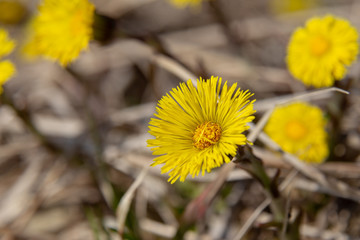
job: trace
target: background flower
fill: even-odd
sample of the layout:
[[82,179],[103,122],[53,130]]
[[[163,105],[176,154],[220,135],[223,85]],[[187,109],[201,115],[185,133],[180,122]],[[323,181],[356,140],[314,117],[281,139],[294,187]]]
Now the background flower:
[[8,80],[15,74],[15,68],[13,64],[9,60],[1,61],[3,57],[4,57],[10,54],[13,50],[15,46],[15,42],[9,38],[8,33],[4,29],[0,29],[0,94],[1,94],[3,90],[2,85]]
[[200,78],[197,89],[192,84],[190,80],[186,83],[182,83],[175,89],[161,99],[158,104],[156,118],[152,118],[150,122],[150,133],[156,138],[148,141],[148,146],[152,147],[153,155],[162,155],[154,159],[153,165],[165,164],[162,168],[162,173],[171,171],[169,180],[173,184],[179,177],[182,182],[189,173],[194,177],[202,170],[202,174],[231,160],[228,155],[232,156],[236,155],[237,145],[243,145],[247,142],[246,137],[243,132],[249,128],[246,124],[254,119],[253,101],[248,100],[253,95],[247,91],[242,91],[236,88],[237,84],[233,84],[229,89],[226,82],[222,88],[221,86],[221,78],[213,77],[206,81]]
[[20,22],[25,19],[26,13],[26,9],[23,4],[19,1],[15,0],[0,0],[0,21],[1,23],[10,24],[15,24]]
[[8,60],[4,61],[0,61],[0,95],[3,91],[2,85],[12,77],[15,73],[15,68],[13,64],[9,61]]
[[358,53],[358,34],[356,29],[346,20],[329,15],[323,18],[315,17],[307,21],[306,25],[295,30],[291,37],[288,47],[287,63],[289,70],[294,77],[302,81],[307,85],[311,85],[317,87],[325,87],[333,85],[335,80],[341,80],[347,72],[346,67],[350,65],[356,58]]
[[8,32],[3,29],[0,29],[0,58],[4,57],[6,56],[12,52],[15,46],[15,42],[10,39],[8,35]]
[[29,39],[24,49],[25,53],[31,56],[44,56],[57,61],[62,65],[65,66],[77,58],[81,52],[87,48],[93,32],[92,28],[94,11],[94,6],[87,0],[59,1],[54,0],[44,0],[39,7],[39,13],[32,21],[29,32]]
[[325,130],[326,121],[320,108],[304,103],[299,102],[276,108],[272,114],[264,130],[275,142],[279,144],[284,151],[294,154],[301,159],[310,163],[320,163],[324,161],[328,154],[327,141],[327,134]]
[[299,11],[307,10],[315,7],[319,4],[319,0],[272,0],[270,1],[269,2],[270,6],[273,12],[277,14],[288,13]]
[[187,6],[194,6],[192,7],[199,6],[201,4],[202,0],[170,0],[172,4],[173,3],[176,6],[180,8],[183,8]]

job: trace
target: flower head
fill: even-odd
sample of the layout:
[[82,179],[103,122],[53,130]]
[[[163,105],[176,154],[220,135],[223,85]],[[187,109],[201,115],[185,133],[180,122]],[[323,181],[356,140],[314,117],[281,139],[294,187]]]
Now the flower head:
[[2,58],[10,54],[13,50],[15,46],[15,42],[10,39],[6,30],[0,29],[0,79],[0,94],[1,94],[3,90],[1,86],[15,74],[15,68],[13,64],[10,61],[6,60],[2,61],[1,58]]
[[0,58],[2,58],[6,56],[12,52],[15,46],[15,42],[10,39],[8,33],[8,32],[3,29],[0,29]]
[[327,134],[325,130],[326,121],[324,119],[322,111],[318,107],[299,102],[276,108],[272,114],[264,130],[275,142],[279,144],[281,148],[285,151],[295,155],[300,159],[306,162],[313,163],[322,163],[328,155],[327,138]]
[[29,40],[24,49],[25,53],[31,56],[44,56],[57,61],[63,66],[67,65],[78,57],[81,51],[85,50],[88,46],[89,42],[92,37],[92,29],[94,10],[94,6],[87,0],[74,0],[70,1],[48,0],[44,0],[38,9],[39,13],[33,20],[31,26],[31,30],[29,34]]
[[180,8],[184,8],[188,6],[196,7],[200,5],[202,1],[203,0],[170,0],[175,6]]
[[22,20],[23,20],[26,14],[26,9],[20,1],[14,0],[0,0],[0,21],[1,23],[10,24],[14,24],[18,23]]
[[289,70],[294,77],[302,81],[307,85],[311,85],[315,87],[325,87],[333,85],[335,80],[341,80],[345,75],[347,71],[346,67],[351,65],[356,58],[358,53],[358,34],[356,29],[346,20],[329,15],[322,18],[315,17],[308,20],[305,27],[301,27],[295,30],[291,37],[288,47],[287,63]]
[[10,61],[6,60],[4,61],[0,61],[0,94],[2,93],[3,89],[2,90],[2,85],[8,80],[15,74],[15,68],[13,64]]
[[319,0],[271,0],[270,2],[270,6],[274,12],[275,13],[279,14],[284,13],[288,13],[305,10],[310,9],[315,7],[319,4]]
[[155,139],[148,140],[148,146],[151,147],[154,155],[161,155],[154,159],[153,165],[165,164],[162,168],[162,173],[170,171],[169,176],[169,180],[172,184],[179,178],[183,182],[189,173],[194,177],[202,170],[202,174],[216,167],[220,166],[225,162],[230,162],[232,156],[236,155],[237,145],[243,145],[247,143],[247,139],[243,132],[248,129],[247,123],[253,120],[253,102],[248,99],[253,95],[247,91],[240,91],[235,83],[229,88],[226,81],[222,87],[222,79],[214,76],[210,79],[206,80],[200,78],[197,82],[197,88],[195,88],[190,80],[186,83],[182,83],[159,101],[155,116],[158,118],[152,118],[150,122],[149,133],[155,137]]

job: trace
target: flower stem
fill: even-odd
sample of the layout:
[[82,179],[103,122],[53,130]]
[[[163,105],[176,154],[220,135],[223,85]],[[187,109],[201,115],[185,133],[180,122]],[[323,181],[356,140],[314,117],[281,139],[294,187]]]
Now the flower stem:
[[266,172],[262,162],[259,158],[254,155],[250,146],[247,145],[243,147],[239,147],[238,152],[236,163],[242,168],[252,175],[256,179],[261,183],[263,187],[268,198],[271,199],[270,207],[274,216],[274,221],[268,225],[273,225],[278,226],[278,233],[281,240],[300,240],[299,228],[301,220],[301,214],[298,215],[294,221],[290,223],[288,217],[288,213],[287,211],[289,207],[287,203],[285,198],[282,197],[278,189],[278,185],[277,181],[279,174],[279,170],[273,178],[270,178]]
[[268,176],[260,159],[254,155],[250,146],[246,145],[246,146],[239,148],[238,153],[239,153],[237,157],[237,162],[240,166],[242,168],[252,175],[256,179],[261,183],[264,188],[266,194],[271,200],[270,206],[274,215],[274,220],[277,222],[282,223],[286,216],[285,217],[284,199],[282,199],[280,194],[278,188],[276,180],[277,178],[277,174],[273,180]]

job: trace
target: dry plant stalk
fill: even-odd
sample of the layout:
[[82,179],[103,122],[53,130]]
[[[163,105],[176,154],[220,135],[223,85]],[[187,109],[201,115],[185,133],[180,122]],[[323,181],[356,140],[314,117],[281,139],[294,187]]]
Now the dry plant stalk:
[[136,179],[124,195],[120,201],[116,209],[117,222],[118,232],[120,236],[123,236],[125,226],[125,222],[133,197],[134,199],[135,192],[141,184],[145,178],[147,173],[147,168],[144,168],[140,173]]

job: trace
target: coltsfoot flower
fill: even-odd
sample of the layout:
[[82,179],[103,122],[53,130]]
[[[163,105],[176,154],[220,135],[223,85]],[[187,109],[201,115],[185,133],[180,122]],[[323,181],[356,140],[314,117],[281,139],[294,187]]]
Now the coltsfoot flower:
[[9,61],[7,60],[3,61],[0,61],[0,95],[3,91],[3,87],[2,89],[3,84],[7,82],[15,73],[15,68],[13,64]]
[[289,70],[294,77],[302,81],[305,85],[317,87],[325,87],[332,86],[335,80],[341,80],[346,75],[347,67],[351,65],[357,57],[358,51],[358,31],[346,20],[329,15],[322,18],[316,17],[309,19],[305,26],[297,28],[292,35],[288,45],[287,62]]
[[0,0],[0,23],[10,24],[14,24],[18,23],[23,20],[26,14],[26,9],[22,3],[20,1],[16,0]]
[[301,11],[313,8],[319,5],[319,0],[272,0],[269,2],[270,6],[274,13],[278,14],[289,13],[299,11]]
[[196,7],[200,5],[203,0],[170,0],[171,3],[175,5],[175,6],[180,8],[184,8],[188,6]]
[[3,90],[2,85],[6,82],[14,75],[16,70],[15,69],[14,65],[8,60],[1,60],[4,56],[5,57],[11,53],[15,47],[15,42],[9,38],[8,32],[3,29],[0,29],[0,95],[1,94]]
[[0,28],[0,58],[2,58],[8,55],[12,52],[15,47],[15,42],[10,39],[7,31],[3,29]]
[[326,121],[323,116],[321,109],[306,103],[299,102],[276,108],[272,114],[264,130],[283,150],[292,154],[293,154],[303,161],[310,163],[320,163],[324,161],[328,155],[327,136],[325,129]]
[[243,132],[248,129],[247,123],[254,119],[253,101],[248,100],[253,95],[248,91],[243,91],[237,88],[237,83],[228,88],[227,82],[222,86],[222,79],[214,76],[207,80],[200,78],[197,82],[197,88],[195,88],[190,80],[186,83],[182,83],[159,101],[155,116],[157,118],[152,118],[149,124],[149,133],[156,138],[148,140],[148,146],[152,147],[153,155],[161,155],[154,159],[152,166],[160,164],[165,164],[162,168],[162,173],[169,172],[169,181],[173,183],[180,178],[180,181],[184,181],[187,175],[197,176],[202,169],[202,174],[231,161],[232,156],[235,156],[238,145],[243,145],[248,142],[246,137]]
[[93,33],[92,27],[94,15],[94,5],[87,0],[74,0],[70,1],[56,0],[44,0],[38,9],[39,13],[32,21],[29,31],[29,39],[24,48],[24,52],[30,56],[43,56],[59,62],[62,66],[66,66],[77,58],[82,50],[87,49],[90,40],[91,40]]

